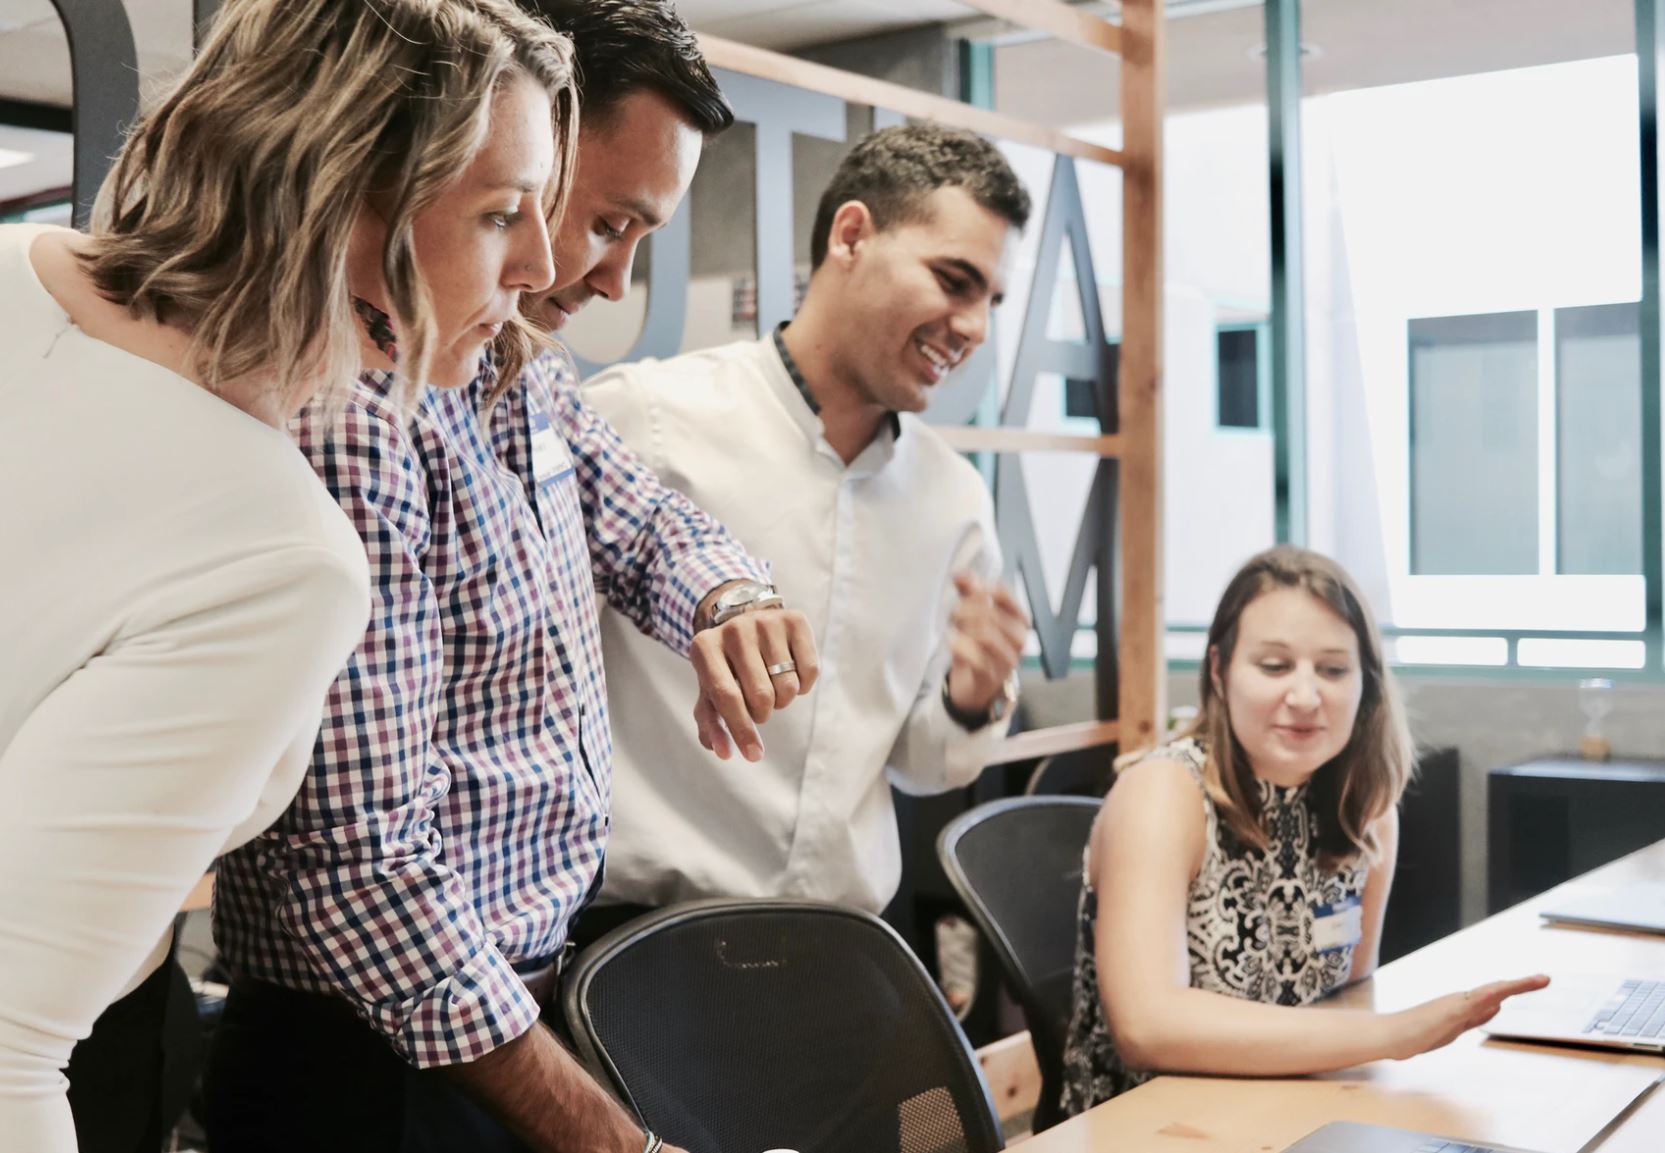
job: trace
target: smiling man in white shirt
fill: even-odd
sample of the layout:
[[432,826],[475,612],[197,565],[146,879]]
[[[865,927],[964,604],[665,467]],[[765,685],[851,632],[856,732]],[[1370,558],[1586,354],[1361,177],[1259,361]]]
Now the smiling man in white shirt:
[[[1007,727],[1028,617],[1003,583],[989,492],[975,469],[914,415],[926,407],[932,389],[986,338],[992,309],[1002,298],[1010,250],[1030,211],[1028,194],[996,148],[975,135],[932,125],[910,125],[872,133],[849,153],[822,197],[812,235],[813,276],[793,321],[759,340],[610,369],[584,385],[584,395],[668,485],[680,489],[726,524],[750,552],[770,559],[780,592],[807,614],[820,641],[823,678],[811,701],[771,720],[761,763],[690,755],[692,737],[721,750],[727,734],[690,716],[691,672],[609,610],[601,626],[609,691],[617,704],[613,827],[601,904],[578,929],[586,940],[637,908],[702,897],[794,896],[829,900],[880,911],[896,892],[902,865],[890,785],[920,794],[969,784]],[[790,684],[790,661],[769,668]]]

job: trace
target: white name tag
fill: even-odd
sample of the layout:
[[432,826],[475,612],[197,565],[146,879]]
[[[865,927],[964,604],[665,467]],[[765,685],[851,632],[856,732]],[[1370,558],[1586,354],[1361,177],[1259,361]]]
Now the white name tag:
[[1362,934],[1362,906],[1358,897],[1350,897],[1334,904],[1314,905],[1313,946],[1318,953],[1326,953],[1354,947],[1360,942]]
[[553,427],[547,414],[534,409],[530,417],[531,444],[535,482],[539,488],[545,488],[557,482],[574,471],[572,461],[565,441]]

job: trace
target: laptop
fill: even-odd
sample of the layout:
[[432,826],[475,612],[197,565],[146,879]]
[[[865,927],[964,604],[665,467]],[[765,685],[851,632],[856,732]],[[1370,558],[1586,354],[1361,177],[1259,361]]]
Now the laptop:
[[1665,1053],[1665,980],[1582,976],[1555,976],[1548,988],[1510,998],[1494,1019],[1482,1028],[1494,1037],[1592,1046],[1650,1053]]
[[1287,1148],[1283,1153],[1528,1153],[1523,1150],[1498,1145],[1478,1144],[1411,1131],[1353,1122],[1333,1122],[1323,1126]]
[[1546,920],[1593,927],[1632,930],[1665,935],[1665,883],[1638,883],[1611,890],[1572,897],[1541,910],[1539,915]]

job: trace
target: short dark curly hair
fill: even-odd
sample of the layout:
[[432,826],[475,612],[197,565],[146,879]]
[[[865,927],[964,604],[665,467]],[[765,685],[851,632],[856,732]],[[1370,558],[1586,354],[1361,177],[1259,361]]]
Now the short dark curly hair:
[[975,133],[928,123],[919,123],[884,128],[863,138],[844,158],[820,199],[811,238],[811,269],[819,268],[826,256],[833,217],[846,202],[859,201],[867,207],[878,230],[925,218],[924,200],[939,187],[963,188],[980,205],[1002,217],[1020,231],[1026,224],[1031,210],[1030,196],[999,150]]
[[654,90],[680,108],[694,127],[707,137],[721,133],[734,123],[734,113],[712,75],[694,35],[668,0],[518,0],[522,7],[542,17],[572,39],[577,62],[582,124],[603,124],[624,98],[641,89]]

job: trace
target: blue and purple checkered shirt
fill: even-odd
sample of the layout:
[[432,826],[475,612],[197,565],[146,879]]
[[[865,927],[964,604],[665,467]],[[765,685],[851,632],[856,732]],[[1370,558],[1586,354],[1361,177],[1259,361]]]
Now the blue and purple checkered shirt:
[[404,419],[388,395],[390,376],[367,373],[333,426],[305,413],[294,430],[302,449],[355,524],[369,552],[374,604],[366,637],[331,691],[309,774],[292,808],[271,830],[221,861],[214,914],[218,946],[234,974],[346,997],[412,1064],[429,1067],[474,1059],[531,1028],[539,1012],[511,965],[555,953],[600,867],[609,821],[611,741],[595,600],[597,591],[647,633],[686,655],[698,602],[721,582],[768,577],[721,526],[660,482],[582,401],[562,360],[545,354],[488,415],[478,415],[489,382],[426,394],[414,415]]

